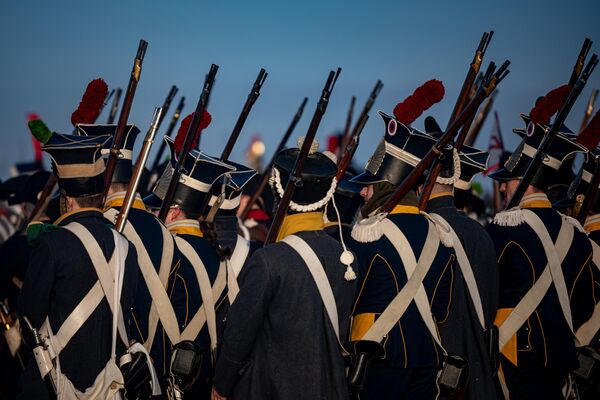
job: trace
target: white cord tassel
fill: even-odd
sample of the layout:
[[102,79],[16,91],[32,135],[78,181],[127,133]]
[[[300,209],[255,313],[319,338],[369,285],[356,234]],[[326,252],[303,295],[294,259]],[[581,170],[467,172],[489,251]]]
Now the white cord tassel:
[[457,150],[454,148],[452,153],[453,159],[453,177],[445,178],[437,176],[436,183],[444,185],[453,185],[459,180],[461,172],[460,162],[460,158]]
[[332,197],[331,202],[333,205],[337,218],[339,233],[340,237],[340,241],[343,248],[343,251],[340,257],[340,262],[347,266],[344,276],[344,280],[351,281],[357,278],[356,274],[351,265],[354,261],[354,255],[347,248],[344,241],[342,228],[340,215],[334,197]]
[[[333,177],[331,185],[326,195],[320,200],[316,202],[306,205],[302,205],[297,203],[293,201],[290,201],[289,208],[294,211],[301,212],[309,212],[316,211],[324,207],[330,200],[333,196],[337,185],[337,180]],[[272,176],[269,181],[276,190],[280,198],[283,198],[284,193],[284,189],[281,182],[280,173],[276,167],[272,167]]]

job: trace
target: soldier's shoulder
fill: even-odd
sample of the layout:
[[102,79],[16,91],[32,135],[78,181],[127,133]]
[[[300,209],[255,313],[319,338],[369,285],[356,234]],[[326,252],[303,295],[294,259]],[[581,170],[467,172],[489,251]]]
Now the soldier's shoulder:
[[27,226],[26,231],[27,240],[30,245],[35,247],[43,240],[47,241],[51,241],[62,235],[62,229],[58,226],[48,223],[38,221],[34,221]]

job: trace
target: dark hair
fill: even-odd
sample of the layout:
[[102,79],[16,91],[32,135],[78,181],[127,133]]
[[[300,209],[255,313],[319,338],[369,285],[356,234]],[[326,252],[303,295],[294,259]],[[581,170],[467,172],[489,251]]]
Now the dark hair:
[[127,191],[128,187],[128,184],[126,183],[118,182],[114,182],[110,184],[112,190],[116,192],[125,191]]
[[218,256],[221,262],[223,261],[231,256],[232,252],[230,248],[221,246],[218,241],[218,235],[213,222],[201,221],[200,226],[204,237],[214,249]]
[[73,197],[73,198],[81,208],[102,208],[103,204],[103,194],[96,194],[96,195],[81,197]]

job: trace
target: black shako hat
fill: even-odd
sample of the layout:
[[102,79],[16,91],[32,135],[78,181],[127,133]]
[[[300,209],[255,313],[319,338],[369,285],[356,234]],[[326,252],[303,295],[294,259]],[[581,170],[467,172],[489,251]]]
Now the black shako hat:
[[[458,159],[454,160],[454,153],[448,152],[444,166],[438,178],[438,183],[441,179],[448,178],[452,178],[453,184],[456,189],[465,190],[469,190],[472,179],[477,174],[485,171],[489,155],[488,152],[480,150],[472,146],[462,145],[458,154]],[[436,121],[433,117],[428,116],[424,123],[426,132],[431,135],[437,140],[443,133]],[[459,169],[455,177],[455,167]],[[456,165],[453,161],[457,161]]]
[[[239,207],[242,194],[246,185],[257,175],[257,171],[244,165],[229,160],[222,163],[230,166],[233,170],[229,171],[223,175],[219,177],[218,182],[212,187],[211,194],[211,198],[209,201],[209,206],[213,206],[219,195],[223,192],[224,199],[219,208],[223,212],[233,212]],[[226,187],[222,187],[224,183]]]
[[[289,210],[296,212],[307,212],[316,211],[323,208],[329,201],[333,195],[335,190],[336,184],[334,180],[337,170],[336,164],[329,158],[325,155],[317,151],[319,145],[317,140],[314,140],[302,170],[300,182],[298,182],[290,203]],[[272,176],[270,182],[279,198],[282,198],[283,193],[293,169],[303,141],[303,136],[297,140],[298,148],[290,148],[280,151],[274,158],[273,163]]]
[[[140,131],[135,125],[126,125],[123,146],[120,150],[120,154],[117,160],[111,183],[126,183],[130,182],[132,175],[132,162],[133,150],[136,139]],[[81,136],[92,136],[109,135],[111,138],[102,150],[102,154],[105,159],[108,159],[113,142],[117,127],[115,124],[77,124],[77,133]]]
[[[569,187],[566,197],[552,204],[556,207],[561,208],[575,206],[577,215],[579,212],[579,208],[583,203],[585,196],[588,191],[595,172],[597,167],[600,162],[600,148],[595,148],[594,150],[587,153],[586,159],[577,175]],[[600,192],[597,192],[596,197],[593,202],[591,208],[593,213],[600,213]]]
[[[512,131],[522,137],[521,142],[506,162],[503,167],[488,175],[492,179],[502,182],[511,180],[522,179],[534,157],[542,141],[551,126],[534,123],[529,116],[521,113],[521,117],[525,123],[526,129],[517,128]],[[579,152],[585,152],[587,148],[576,142],[576,135],[563,125],[559,130],[555,139],[552,143],[530,184],[540,190],[545,191],[553,182],[563,162],[573,157]]]
[[72,197],[86,197],[101,194],[104,190],[104,179],[105,164],[100,152],[111,138],[107,135],[84,137],[57,133],[53,133],[49,140],[42,146],[42,150],[49,154],[53,162],[53,169],[58,178],[58,185],[62,194]]
[[379,110],[379,114],[383,119],[386,129],[385,134],[366,166],[364,172],[354,177],[349,181],[362,185],[367,185],[386,181],[395,186],[399,185],[421,160],[436,142],[435,138],[416,129],[400,122],[394,117]]
[[[177,206],[184,210],[191,218],[199,216],[206,197],[210,192],[216,181],[224,174],[233,170],[232,167],[195,149],[190,151],[182,167],[184,172],[181,175],[173,198],[172,205]],[[150,208],[157,209],[161,207],[174,171],[176,164],[176,157],[173,139],[169,137],[165,137],[164,139],[168,145],[171,155],[171,160],[167,165],[161,177],[150,195],[144,198],[144,203]]]

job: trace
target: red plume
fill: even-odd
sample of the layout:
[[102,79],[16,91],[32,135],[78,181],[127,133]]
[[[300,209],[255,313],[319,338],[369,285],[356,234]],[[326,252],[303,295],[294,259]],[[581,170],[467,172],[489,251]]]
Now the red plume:
[[89,83],[78,107],[71,115],[71,121],[74,126],[77,124],[90,124],[94,123],[100,114],[104,105],[104,102],[108,94],[108,87],[105,81],[101,79],[95,79]]
[[550,91],[543,97],[539,98],[536,102],[535,107],[530,112],[530,118],[535,124],[545,125],[549,124],[551,118],[562,106],[571,90],[571,86],[567,85],[563,85]]
[[581,132],[577,138],[577,142],[578,142],[584,146],[590,151],[596,148],[596,147],[600,141],[600,112],[597,112],[585,129]]
[[335,135],[330,135],[328,138],[327,150],[335,154],[338,150],[340,144],[339,141],[339,136],[334,134]]
[[412,95],[408,97],[402,102],[397,104],[393,111],[395,116],[398,121],[406,125],[410,125],[426,110],[443,99],[445,92],[442,82],[438,80],[432,79],[416,89]]
[[33,120],[41,120],[40,116],[38,114],[34,113],[28,113],[27,116],[27,121],[29,122]]
[[[190,127],[194,114],[195,113],[191,113],[183,119],[179,128],[177,135],[175,139],[174,146],[176,154],[179,154],[183,146],[185,139],[185,137]],[[200,136],[200,132],[207,127],[208,127],[212,120],[212,118],[209,112],[205,111],[195,135],[191,149],[196,148]]]

